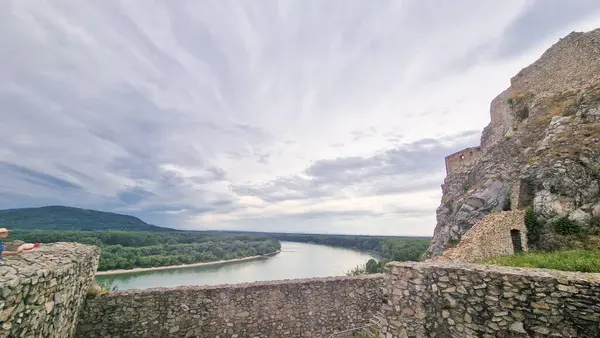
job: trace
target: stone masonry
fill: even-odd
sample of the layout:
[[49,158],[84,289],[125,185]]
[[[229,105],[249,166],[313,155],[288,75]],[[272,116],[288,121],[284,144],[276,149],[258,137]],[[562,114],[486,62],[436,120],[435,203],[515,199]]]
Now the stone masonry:
[[99,258],[99,251],[96,247],[73,243],[56,243],[54,244],[43,244],[34,252],[22,254],[18,256],[4,256],[5,264],[0,266],[0,337],[42,337],[65,338],[72,337],[78,316],[87,292],[93,281]]
[[456,153],[450,155],[445,158],[446,173],[448,173],[459,167],[468,165],[473,162],[479,159],[480,155],[481,155],[481,151],[480,147],[471,147],[473,148],[468,148],[460,151]]
[[538,96],[549,96],[559,94],[567,90],[573,90],[587,87],[600,81],[600,28],[589,32],[573,32],[561,39],[542,55],[539,60],[522,70],[511,79],[511,89],[516,92],[531,92]]
[[521,251],[528,251],[527,242],[527,230],[524,222],[525,212],[521,210],[514,210],[490,214],[473,226],[463,237],[456,247],[448,249],[440,256],[435,257],[430,261],[447,261],[474,262],[500,256],[506,256],[515,254],[515,249],[511,232],[516,230],[520,240]]
[[[462,239],[467,231],[489,214],[507,210],[523,209],[531,206],[536,214],[545,221],[564,216],[578,222],[584,227],[590,226],[590,220],[599,214],[595,211],[600,209],[600,115],[600,28],[584,33],[571,33],[553,45],[536,61],[521,71],[511,79],[511,85],[491,102],[490,109],[491,123],[483,130],[479,147],[469,148],[446,157],[447,175],[442,186],[442,200],[436,211],[437,222],[431,243],[425,255],[426,259],[436,257]],[[482,201],[477,208],[467,203],[474,196]]]
[[384,274],[353,277],[336,277],[263,282],[229,285],[131,290],[85,299],[98,263],[98,250],[93,247],[72,243],[58,243],[43,246],[36,252],[18,257],[7,257],[7,265],[0,267],[1,318],[0,337],[100,337],[104,338],[123,337],[240,337],[327,337],[333,333],[369,324],[376,318],[381,320],[378,325],[381,338],[417,337],[600,337],[600,275],[539,269],[510,268],[448,262],[404,263],[389,263]]
[[384,296],[387,300],[382,311],[384,321],[381,326],[380,338],[412,337],[416,338],[431,337],[600,337],[600,274],[590,274],[540,269],[529,269],[487,266],[470,264],[436,263],[403,263],[393,262],[386,266]]
[[369,324],[381,307],[382,274],[356,277],[338,277],[276,281],[229,285],[184,287],[169,289],[164,288],[115,292],[103,297],[88,299],[78,325],[76,337],[86,338],[103,337],[161,337],[313,337],[326,337],[335,332]]

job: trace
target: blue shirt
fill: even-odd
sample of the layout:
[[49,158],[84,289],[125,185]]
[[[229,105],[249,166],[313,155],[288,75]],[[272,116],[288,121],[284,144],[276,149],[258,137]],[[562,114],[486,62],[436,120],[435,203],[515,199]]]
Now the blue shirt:
[[0,255],[4,250],[3,242],[1,241],[0,241]]

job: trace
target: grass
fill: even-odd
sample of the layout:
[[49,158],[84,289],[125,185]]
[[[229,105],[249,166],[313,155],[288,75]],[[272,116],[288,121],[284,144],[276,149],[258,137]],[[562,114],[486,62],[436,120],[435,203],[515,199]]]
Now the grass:
[[526,253],[520,255],[499,257],[485,261],[486,264],[507,266],[533,268],[542,268],[566,271],[570,271],[591,272],[600,273],[600,251],[584,250],[566,250],[564,251]]
[[353,337],[358,338],[375,338],[379,337],[379,330],[375,329],[376,330],[371,330],[370,332],[366,332],[362,331],[354,333],[353,336]]

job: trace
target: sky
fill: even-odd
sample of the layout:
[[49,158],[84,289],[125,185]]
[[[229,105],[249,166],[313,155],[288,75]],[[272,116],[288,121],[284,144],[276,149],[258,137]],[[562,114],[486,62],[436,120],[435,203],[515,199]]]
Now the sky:
[[593,0],[467,0],[443,1],[285,0],[263,1],[224,0],[132,1],[118,0],[4,0],[0,6],[0,208],[66,205],[135,215],[152,224],[175,228],[387,235],[432,235],[445,172],[444,156],[479,143],[481,131],[489,122],[490,101],[509,86],[510,77],[532,62],[561,37],[572,31],[587,31],[600,27],[600,2]]

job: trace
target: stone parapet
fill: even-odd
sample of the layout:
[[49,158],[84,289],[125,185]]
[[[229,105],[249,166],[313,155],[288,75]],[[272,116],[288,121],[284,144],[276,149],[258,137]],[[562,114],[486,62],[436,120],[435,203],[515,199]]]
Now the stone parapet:
[[369,276],[320,278],[262,282],[230,285],[181,287],[169,289],[164,288],[115,292],[104,297],[88,299],[79,321],[76,336],[81,338],[108,337],[222,337],[326,337],[333,333],[369,324],[381,307],[382,274]]
[[56,243],[52,244],[42,244],[36,251],[15,256],[4,256],[5,265],[0,265],[0,337],[54,337],[67,338],[73,335],[78,316],[87,292],[93,281],[99,258],[99,251],[96,247],[73,243]]
[[528,92],[540,97],[555,95],[570,91],[583,89],[600,81],[600,50],[599,46],[600,36],[600,28],[585,33],[581,32],[573,32],[561,39],[552,46],[535,62],[522,70],[511,79],[511,89],[516,93],[524,93]]
[[386,320],[381,326],[380,338],[408,337],[562,337],[600,337],[600,274],[592,274],[539,269],[528,269],[465,264],[441,263],[393,263],[387,264],[385,277],[386,285],[384,295],[387,299],[387,304],[383,305],[383,315]]
[[479,159],[481,155],[481,150],[479,146],[473,147],[464,149],[460,151],[450,155],[445,158],[446,172],[447,174],[455,170],[459,169],[463,167],[467,167]]

